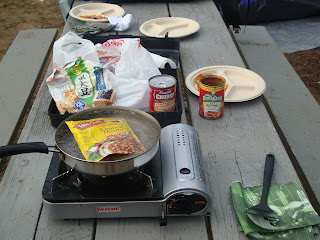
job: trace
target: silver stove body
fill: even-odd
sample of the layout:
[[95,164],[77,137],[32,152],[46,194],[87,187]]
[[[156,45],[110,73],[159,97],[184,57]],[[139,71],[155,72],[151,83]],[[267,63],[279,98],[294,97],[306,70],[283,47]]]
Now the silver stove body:
[[210,215],[209,208],[211,202],[211,198],[206,186],[203,171],[200,145],[197,131],[192,127],[188,125],[179,123],[166,126],[162,130],[160,140],[160,146],[162,166],[163,194],[163,199],[159,200],[108,202],[109,201],[97,202],[93,202],[51,203],[44,200],[44,204],[47,208],[49,217],[60,219],[104,218],[150,217],[160,217],[160,224],[166,225],[166,216],[181,216]]

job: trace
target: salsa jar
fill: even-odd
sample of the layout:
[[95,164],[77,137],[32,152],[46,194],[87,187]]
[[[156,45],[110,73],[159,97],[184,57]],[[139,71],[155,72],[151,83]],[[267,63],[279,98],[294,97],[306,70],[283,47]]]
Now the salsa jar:
[[172,112],[175,110],[176,94],[176,80],[173,76],[164,74],[162,75],[158,75],[154,76],[149,79],[149,112]]
[[224,78],[220,76],[214,75],[205,75],[200,79],[199,88],[199,115],[207,119],[217,119],[222,117],[224,112],[224,98],[225,86],[226,82]]

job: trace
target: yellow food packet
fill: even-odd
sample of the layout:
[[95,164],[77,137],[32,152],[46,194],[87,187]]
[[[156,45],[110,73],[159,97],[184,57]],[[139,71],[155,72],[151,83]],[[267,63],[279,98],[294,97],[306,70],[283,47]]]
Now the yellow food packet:
[[136,154],[145,152],[146,150],[125,120],[120,118],[99,118],[95,119],[78,121],[65,121],[74,136],[78,144],[80,149],[86,160],[90,161],[97,162],[101,160],[105,157],[111,154]]

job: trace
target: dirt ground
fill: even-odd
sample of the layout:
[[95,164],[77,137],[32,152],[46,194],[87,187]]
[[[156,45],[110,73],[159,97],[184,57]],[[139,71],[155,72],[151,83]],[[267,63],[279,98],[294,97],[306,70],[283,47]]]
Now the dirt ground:
[[[59,7],[58,0],[0,0],[0,62],[20,30],[29,29],[52,28],[57,28],[59,32],[57,37],[60,37],[64,25],[64,21]],[[288,54],[285,55],[302,80],[320,105],[320,48]],[[0,165],[4,169],[5,169],[7,162]],[[0,168],[0,179],[3,172]],[[44,73],[47,71],[44,68]],[[43,73],[42,80],[44,75]]]
[[39,0],[0,0],[0,9],[1,13],[0,18],[0,61],[20,30],[29,29],[52,28],[57,28],[61,31],[59,31],[60,34],[62,30],[64,25],[64,21],[59,7],[58,0],[44,0],[43,3]]
[[318,103],[320,104],[320,47],[314,49],[287,54],[284,54],[301,79],[309,90]]

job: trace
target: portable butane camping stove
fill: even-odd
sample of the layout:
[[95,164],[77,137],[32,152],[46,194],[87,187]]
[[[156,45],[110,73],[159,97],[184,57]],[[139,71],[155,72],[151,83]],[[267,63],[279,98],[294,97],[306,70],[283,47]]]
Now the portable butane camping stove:
[[193,127],[183,124],[173,124],[162,129],[160,140],[160,146],[158,151],[151,161],[141,168],[128,173],[114,176],[101,176],[89,175],[77,172],[69,168],[60,159],[58,154],[54,153],[43,189],[43,199],[48,208],[50,217],[61,219],[104,218],[147,217],[160,217],[160,225],[166,225],[166,216],[209,215],[208,208],[211,201],[205,184],[201,160],[201,155],[197,132]]

